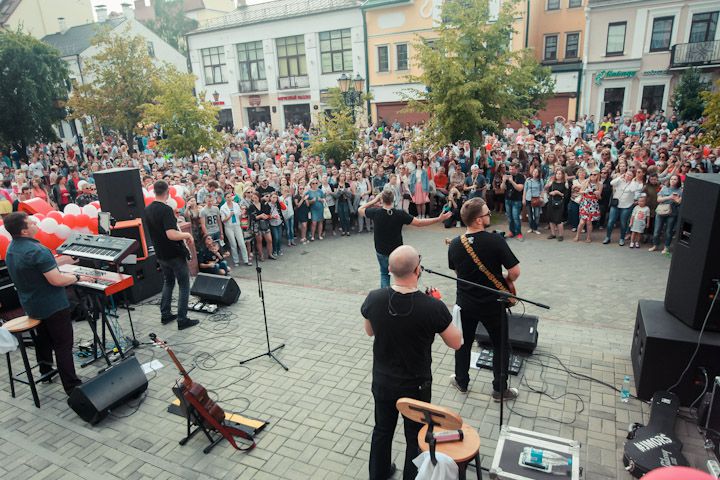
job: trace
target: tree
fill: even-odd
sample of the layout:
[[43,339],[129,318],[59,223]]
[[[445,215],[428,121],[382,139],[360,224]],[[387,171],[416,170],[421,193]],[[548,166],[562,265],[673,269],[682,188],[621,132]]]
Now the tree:
[[702,115],[705,107],[705,103],[701,93],[710,90],[710,84],[702,79],[698,68],[691,68],[684,71],[674,91],[671,102],[675,114],[682,120],[696,120]]
[[165,136],[158,142],[161,149],[179,156],[193,156],[202,149],[209,150],[220,148],[223,144],[223,135],[215,129],[219,109],[206,101],[199,101],[193,94],[195,75],[179,72],[172,67],[168,67],[159,81],[157,87],[160,93],[153,102],[142,106],[143,123],[160,124]]
[[705,108],[703,114],[705,121],[703,125],[704,132],[703,143],[707,143],[715,147],[720,146],[720,79],[715,84],[715,90],[702,92],[702,98],[705,103]]
[[505,0],[496,20],[491,21],[488,0],[447,0],[443,5],[442,14],[443,22],[438,29],[439,37],[433,41],[418,41],[415,45],[422,74],[410,77],[410,81],[421,83],[427,87],[423,90],[410,89],[405,92],[410,110],[428,113],[439,143],[464,139],[479,140],[483,130],[498,131],[506,120],[528,120],[544,105],[544,101],[553,93],[554,85],[549,68],[540,66],[529,49],[511,51],[510,46],[514,19],[519,0]]
[[67,66],[54,48],[19,30],[15,31],[3,30],[0,34],[0,109],[0,141],[14,144],[21,155],[25,157],[25,146],[31,141],[57,141],[57,135],[51,126],[66,116],[65,102],[68,98],[70,81]]
[[[354,151],[357,138],[357,129],[354,123],[351,109],[346,105],[338,88],[328,88],[327,104],[333,111],[327,115],[320,115],[317,124],[318,134],[313,137],[310,143],[309,154],[314,155],[319,155],[325,160],[332,158],[339,161],[349,158]],[[361,98],[361,105],[368,99],[364,94]]]
[[187,55],[187,46],[184,35],[193,29],[197,28],[198,22],[186,16],[184,10],[184,0],[155,0],[153,3],[155,18],[147,21],[143,23],[169,44],[182,53]]
[[134,130],[141,118],[141,109],[143,105],[152,101],[158,93],[158,83],[154,80],[161,75],[162,69],[154,65],[148,53],[145,39],[139,36],[131,36],[128,29],[122,35],[113,34],[107,29],[99,32],[93,40],[93,44],[100,50],[86,62],[84,73],[86,84],[76,85],[69,103],[75,118],[89,116],[103,127],[116,130],[130,142]]

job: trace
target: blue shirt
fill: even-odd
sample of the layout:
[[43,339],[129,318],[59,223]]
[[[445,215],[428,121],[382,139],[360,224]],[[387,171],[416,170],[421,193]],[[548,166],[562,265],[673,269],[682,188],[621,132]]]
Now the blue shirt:
[[33,238],[14,238],[7,249],[6,262],[10,276],[13,281],[18,292],[20,302],[26,313],[30,317],[41,320],[49,317],[59,311],[69,307],[69,302],[64,287],[58,287],[51,285],[45,277],[45,273],[57,268],[57,264],[50,250]]

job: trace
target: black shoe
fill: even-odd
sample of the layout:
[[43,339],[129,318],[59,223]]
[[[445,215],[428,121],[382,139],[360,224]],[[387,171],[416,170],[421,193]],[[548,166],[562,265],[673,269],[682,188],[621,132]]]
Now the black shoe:
[[161,318],[161,323],[164,325],[176,320],[177,318],[177,314],[173,314],[170,316],[165,318]]
[[179,320],[178,323],[178,330],[183,330],[197,325],[201,322],[198,320],[194,320],[185,318],[187,319],[183,320]]
[[392,463],[388,474],[386,478],[389,479],[393,477],[397,470],[395,463]]
[[[509,388],[505,390],[502,396],[503,401],[515,400],[519,396],[519,392],[517,388]],[[497,403],[501,402],[501,397],[500,392],[493,391],[492,396],[493,400]]]
[[464,387],[459,384],[456,379],[455,374],[451,375],[450,384],[452,386],[460,392],[460,393],[467,394],[468,390],[467,386]]

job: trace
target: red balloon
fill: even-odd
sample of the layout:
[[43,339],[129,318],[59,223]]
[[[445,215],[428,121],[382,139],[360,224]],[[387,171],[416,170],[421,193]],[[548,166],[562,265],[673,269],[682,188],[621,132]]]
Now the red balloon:
[[101,207],[100,206],[100,202],[98,201],[94,201],[90,203],[90,204],[94,206],[95,206],[99,211]]
[[41,213],[36,213],[31,216],[35,217],[38,221],[38,222],[47,217]]
[[55,250],[62,244],[64,240],[59,237],[55,234],[48,234],[48,236],[47,245],[50,250]]
[[0,259],[5,259],[6,254],[10,241],[4,235],[0,235]]
[[77,224],[77,220],[78,216],[77,215],[69,214],[64,214],[62,221],[62,223],[63,223],[72,229],[74,229],[75,228]]
[[75,219],[75,226],[76,228],[80,228],[89,227],[90,223],[90,217],[86,214],[82,213],[82,214],[77,215]]
[[149,197],[145,197],[144,200],[145,205],[148,206],[155,200],[155,197],[153,195],[152,197],[148,196]]
[[94,217],[89,219],[90,220],[88,228],[90,229],[93,234],[97,235],[99,233],[98,222],[98,217]]
[[47,215],[48,218],[52,218],[56,220],[59,223],[63,223],[63,214],[57,211],[49,211]]
[[643,477],[644,479],[653,480],[676,480],[680,479],[687,480],[711,480],[714,478],[705,472],[687,467],[673,466],[669,467],[661,467],[653,470],[644,476]]
[[50,239],[50,235],[42,230],[38,230],[34,238],[41,244],[47,247]]
[[177,191],[175,187],[174,186],[170,186],[169,188],[169,192],[171,197],[175,197],[177,195]]
[[172,198],[176,201],[177,205],[177,209],[181,209],[184,208],[185,204],[185,202],[183,198],[179,196],[175,196]]

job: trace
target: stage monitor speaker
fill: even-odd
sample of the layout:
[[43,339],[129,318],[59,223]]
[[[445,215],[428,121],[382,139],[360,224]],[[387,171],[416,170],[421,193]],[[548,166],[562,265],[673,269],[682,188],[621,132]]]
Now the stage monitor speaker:
[[98,195],[102,211],[110,212],[116,221],[121,221],[144,218],[144,211],[145,207],[139,168],[114,168],[95,172],[93,176],[97,187]]
[[[534,315],[522,315],[512,314],[509,319],[509,336],[510,344],[513,350],[519,350],[531,353],[535,350],[538,340],[538,333],[537,328],[539,321],[539,317]],[[478,323],[476,331],[476,339],[479,345],[484,346],[491,346],[490,338],[487,331],[482,323]]]
[[205,301],[227,305],[231,305],[239,299],[240,293],[240,288],[232,277],[203,273],[199,273],[192,286],[190,293]]
[[134,285],[125,291],[129,302],[134,303],[138,303],[161,292],[163,287],[163,276],[155,254],[153,253],[148,256],[146,260],[139,260],[134,264],[123,264],[123,273],[133,276]]
[[[639,300],[631,350],[631,356],[638,398],[649,400],[656,391],[667,390],[676,382],[690,361],[698,341],[698,332],[683,323],[666,311],[661,301],[647,300]],[[701,394],[706,379],[699,369],[704,366],[710,379],[720,374],[720,333],[705,332],[700,341],[698,352],[684,377],[673,391],[680,398],[682,406],[689,406]]]
[[[700,330],[707,314],[720,277],[720,256],[717,251],[720,241],[720,174],[688,174],[683,190],[683,196],[676,228],[676,239],[669,272],[665,298],[665,308],[688,326]],[[720,331],[720,305],[716,305],[708,319],[706,330]]]
[[75,388],[67,400],[68,404],[82,419],[91,424],[95,425],[108,415],[111,410],[140,395],[147,389],[148,381],[136,357],[131,356],[115,364],[110,368],[92,379]]

